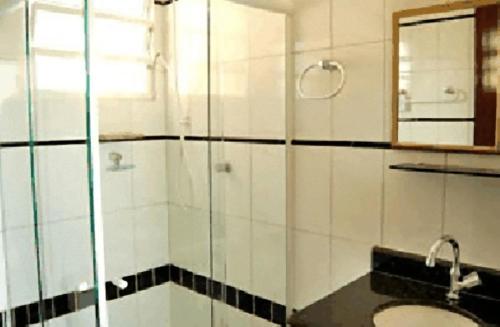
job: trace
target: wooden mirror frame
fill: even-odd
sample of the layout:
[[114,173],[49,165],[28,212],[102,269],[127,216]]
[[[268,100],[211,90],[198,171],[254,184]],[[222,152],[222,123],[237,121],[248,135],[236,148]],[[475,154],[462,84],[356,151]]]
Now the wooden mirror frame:
[[401,19],[430,14],[444,13],[459,10],[471,9],[491,5],[500,5],[500,0],[469,0],[440,5],[436,5],[428,7],[404,10],[400,11],[394,13],[392,25],[393,30],[392,37],[393,52],[392,63],[392,143],[392,147],[396,149],[430,150],[435,151],[458,152],[485,153],[500,153],[500,87],[499,83],[500,77],[499,73],[497,77],[497,104],[496,127],[496,136],[495,145],[491,146],[461,145],[455,145],[421,144],[405,142],[399,142],[399,82],[399,43],[400,37],[399,24]]

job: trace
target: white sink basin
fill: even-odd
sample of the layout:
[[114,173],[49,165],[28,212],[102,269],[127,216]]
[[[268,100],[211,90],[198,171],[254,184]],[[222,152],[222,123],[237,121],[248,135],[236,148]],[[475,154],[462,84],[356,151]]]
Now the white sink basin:
[[473,320],[463,315],[443,309],[421,305],[401,305],[399,306],[390,307],[375,314],[374,319],[374,323],[376,327],[428,327],[433,326],[448,327],[479,327],[480,325]]

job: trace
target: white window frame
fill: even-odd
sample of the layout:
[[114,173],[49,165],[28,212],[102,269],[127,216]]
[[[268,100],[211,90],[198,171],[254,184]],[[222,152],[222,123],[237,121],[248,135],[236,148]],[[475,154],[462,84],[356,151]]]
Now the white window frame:
[[[146,93],[107,92],[103,94],[97,94],[98,98],[103,99],[154,99],[156,93],[153,89],[155,85],[154,58],[154,20],[153,1],[146,1],[144,10],[146,18],[139,18],[129,17],[103,12],[94,12],[95,18],[101,18],[136,24],[144,26],[148,33],[146,40],[146,47],[145,56],[141,57],[137,56],[117,55],[99,55],[98,57],[104,60],[143,63],[149,75],[147,89]],[[30,41],[33,57],[39,55],[57,58],[62,58],[83,59],[85,50],[79,51],[64,50],[54,49],[37,45],[34,43],[36,16],[37,12],[42,10],[56,13],[69,14],[83,17],[83,8],[73,7],[55,3],[39,0],[35,0],[31,3],[32,9],[32,14],[30,18]],[[65,93],[67,92],[56,90],[51,90],[47,92],[60,93]],[[34,81],[36,81],[36,69],[33,70]],[[33,59],[33,63],[37,62]]]

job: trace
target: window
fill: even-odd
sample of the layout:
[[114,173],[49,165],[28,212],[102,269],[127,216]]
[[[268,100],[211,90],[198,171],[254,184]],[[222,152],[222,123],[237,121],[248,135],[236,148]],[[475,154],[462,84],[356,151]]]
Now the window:
[[[153,27],[146,0],[103,0],[95,1],[94,35],[91,41],[96,50],[97,58],[92,79],[100,97],[119,96],[134,97],[151,95],[152,64],[151,45]],[[35,70],[35,82],[38,90],[61,92],[81,92],[85,86],[84,63],[84,24],[80,0],[37,1],[33,2],[32,42]]]

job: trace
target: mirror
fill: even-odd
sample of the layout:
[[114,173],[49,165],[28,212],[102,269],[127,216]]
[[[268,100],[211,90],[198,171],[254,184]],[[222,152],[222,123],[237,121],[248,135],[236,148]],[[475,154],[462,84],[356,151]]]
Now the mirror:
[[393,147],[402,147],[452,150],[500,152],[500,99],[498,95],[500,35],[499,31],[500,1],[476,0],[403,11],[394,14],[393,25],[393,52]]

